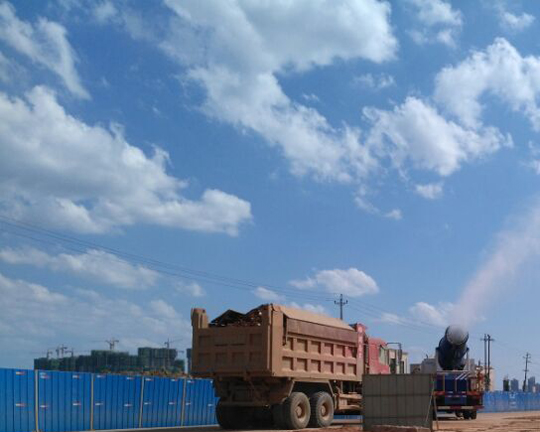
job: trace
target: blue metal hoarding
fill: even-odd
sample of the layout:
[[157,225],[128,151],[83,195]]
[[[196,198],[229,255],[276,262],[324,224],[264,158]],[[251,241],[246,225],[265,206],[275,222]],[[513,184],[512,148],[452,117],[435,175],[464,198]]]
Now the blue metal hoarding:
[[[205,425],[216,424],[215,407],[217,400],[214,393],[211,380],[128,376],[65,372],[39,371],[11,369],[0,369],[0,432],[36,432],[36,407],[39,430],[43,432],[62,432],[111,429],[125,429],[141,427],[163,427]],[[498,391],[486,393],[484,397],[484,412],[504,412],[540,410],[540,393],[515,393]]]
[[144,382],[142,414],[142,427],[154,427],[181,426],[182,414],[184,385],[185,379],[166,378],[156,377],[144,377]]
[[39,430],[43,432],[57,432],[90,430],[91,425],[91,387],[92,375],[87,373],[48,371],[38,371],[38,418]]
[[141,383],[142,381],[140,376],[128,376],[101,374],[94,375],[93,394],[93,429],[126,429],[139,427],[139,416],[141,401]]
[[215,397],[212,384],[212,380],[186,379],[184,418],[183,426],[207,425],[216,424],[215,412],[215,408],[218,399]]
[[35,431],[35,373],[31,370],[5,369],[0,369],[0,432],[26,432]]

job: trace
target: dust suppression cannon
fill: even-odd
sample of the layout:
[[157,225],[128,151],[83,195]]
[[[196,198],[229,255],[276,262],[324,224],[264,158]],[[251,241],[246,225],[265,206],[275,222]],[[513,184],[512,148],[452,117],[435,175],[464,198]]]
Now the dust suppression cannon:
[[469,350],[467,346],[469,335],[465,329],[456,325],[450,325],[446,330],[444,335],[441,339],[437,348],[437,355],[438,363],[442,370],[450,371],[451,370],[463,370],[466,365],[466,356]]

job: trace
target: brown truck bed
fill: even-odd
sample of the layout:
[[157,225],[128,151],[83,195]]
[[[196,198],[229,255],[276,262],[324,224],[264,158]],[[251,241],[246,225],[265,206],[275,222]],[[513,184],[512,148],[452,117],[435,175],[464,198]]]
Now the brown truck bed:
[[360,381],[363,373],[362,348],[362,340],[357,332],[341,320],[279,305],[269,304],[255,309],[258,319],[240,324],[210,325],[206,313],[203,309],[194,309],[192,313],[193,333],[192,374],[197,377],[221,378],[230,377],[252,378],[281,377],[310,380]]

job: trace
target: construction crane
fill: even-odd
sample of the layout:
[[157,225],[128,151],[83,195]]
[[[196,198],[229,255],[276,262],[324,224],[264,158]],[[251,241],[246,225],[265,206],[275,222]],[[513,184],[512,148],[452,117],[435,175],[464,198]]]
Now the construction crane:
[[114,351],[115,349],[116,344],[120,342],[119,340],[112,337],[111,339],[107,340],[104,341],[109,344],[109,347],[110,351]]

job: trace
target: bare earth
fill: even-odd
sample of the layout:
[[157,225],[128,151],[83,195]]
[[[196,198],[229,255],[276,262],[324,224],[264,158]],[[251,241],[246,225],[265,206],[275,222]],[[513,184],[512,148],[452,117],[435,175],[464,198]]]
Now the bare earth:
[[[540,432],[540,412],[534,412],[506,413],[484,414],[479,414],[478,419],[474,420],[466,420],[451,418],[445,420],[439,421],[439,430],[450,432],[482,432],[487,431],[510,432]],[[146,432],[217,432],[222,430],[218,427],[196,427],[194,428],[175,428],[143,429]],[[327,429],[305,429],[304,432],[357,432],[362,431],[361,426],[349,424],[339,424]],[[243,431],[246,432],[276,432],[276,430],[259,430],[257,431]],[[437,430],[437,426],[434,422],[434,429]]]

